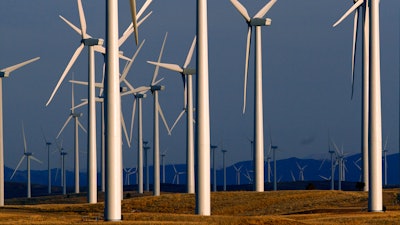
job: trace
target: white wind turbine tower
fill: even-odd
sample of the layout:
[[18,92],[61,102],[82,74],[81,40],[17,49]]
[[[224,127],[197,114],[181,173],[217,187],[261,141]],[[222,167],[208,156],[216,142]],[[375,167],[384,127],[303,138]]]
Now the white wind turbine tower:
[[47,152],[48,174],[48,194],[51,194],[51,174],[50,157],[50,147],[52,143],[46,139],[46,137],[43,131],[43,130],[42,128],[42,133],[44,141],[46,145]]
[[74,121],[74,167],[75,187],[75,193],[79,193],[80,191],[80,187],[79,182],[80,184],[79,167],[79,127],[85,132],[87,132],[85,128],[83,126],[79,121],[79,117],[80,117],[84,114],[80,113],[75,113],[74,92],[74,85],[72,82],[71,93],[71,105],[70,114],[62,127],[56,137],[58,139],[61,134],[65,128],[71,120],[72,118]]
[[3,130],[3,95],[2,86],[3,78],[5,78],[9,77],[10,73],[22,67],[39,59],[40,59],[40,57],[36,57],[36,58],[31,59],[15,65],[6,68],[0,69],[0,206],[4,206],[4,142],[3,135],[4,137]]
[[239,185],[240,185],[240,171],[242,167],[242,164],[238,169],[238,166],[237,168],[235,164],[234,167],[234,168],[236,172],[236,184]]
[[168,69],[180,73],[183,81],[184,89],[184,108],[175,121],[170,130],[172,130],[186,111],[187,115],[187,134],[186,138],[187,152],[186,156],[187,172],[187,193],[195,193],[194,176],[194,134],[193,97],[193,87],[192,76],[196,73],[196,69],[188,68],[190,62],[192,58],[196,44],[197,38],[195,37],[190,48],[183,66],[181,66],[174,64],[155,62],[148,61],[148,63]]
[[360,11],[362,11],[363,16],[362,27],[363,28],[362,33],[363,46],[362,51],[362,117],[362,125],[361,129],[362,135],[362,140],[361,144],[362,152],[362,167],[363,181],[365,184],[364,191],[369,191],[368,176],[368,138],[369,105],[369,52],[370,36],[369,11],[369,7],[366,0],[355,0],[354,3],[350,9],[333,25],[334,27],[341,23],[342,21],[354,11],[353,45],[352,52],[352,88],[351,97],[353,97],[354,87],[354,79],[355,69],[356,53],[359,19],[361,15]]
[[104,101],[105,105],[105,130],[106,136],[105,145],[106,143],[105,154],[106,158],[105,165],[105,181],[106,189],[105,187],[104,210],[104,219],[107,221],[121,221],[122,176],[115,176],[115,174],[120,174],[122,170],[122,138],[120,125],[121,102],[120,94],[119,69],[118,54],[119,50],[118,39],[118,1],[112,0],[106,0],[106,41],[107,51],[106,60],[105,93],[105,97]]
[[[154,178],[153,186],[154,184],[153,192],[153,196],[160,196],[160,172],[159,167],[160,169],[159,155],[160,151],[159,150],[159,117],[160,115],[169,134],[170,130],[168,126],[159,103],[158,96],[158,92],[165,89],[165,87],[157,84],[163,79],[156,80],[158,75],[159,67],[157,64],[152,78],[152,80],[150,85],[150,89],[153,95],[154,101],[154,109],[153,116],[154,114],[153,143],[153,159],[154,173],[153,180]],[[165,45],[168,33],[166,33],[160,52],[157,63],[160,63]]]
[[30,160],[32,159],[40,163],[43,163],[35,157],[34,157],[32,152],[28,152],[24,128],[23,122],[22,124],[22,132],[24,148],[24,152],[12,175],[11,174],[10,180],[13,178],[16,172],[21,164],[26,157],[27,159],[27,198],[31,198],[31,171]]
[[81,36],[81,43],[76,50],[64,71],[60,78],[47,103],[46,102],[46,106],[49,104],[54,96],[65,77],[85,46],[88,46],[88,78],[89,82],[88,93],[89,98],[88,101],[88,157],[87,171],[88,175],[88,193],[87,197],[88,203],[97,203],[97,179],[96,156],[96,130],[95,93],[95,68],[94,53],[95,49],[101,52],[105,52],[104,48],[100,47],[103,43],[103,39],[99,39],[93,38],[86,33],[87,26],[81,0],[77,0],[79,15],[80,22],[81,26],[80,32]]
[[302,167],[300,165],[297,161],[296,164],[299,170],[299,179],[300,181],[304,181],[304,172],[305,168],[309,165],[306,165]]
[[142,143],[144,144],[143,148],[144,152],[144,166],[146,169],[146,176],[145,189],[148,193],[150,191],[149,184],[149,172],[148,155],[148,150],[151,148],[146,144],[149,142],[145,141]]
[[245,77],[244,80],[244,101],[243,112],[245,112],[246,100],[246,95],[248,68],[252,27],[255,26],[255,88],[254,92],[255,97],[254,106],[254,138],[255,150],[254,154],[255,168],[255,191],[262,192],[264,191],[264,167],[263,158],[264,154],[263,152],[264,142],[263,135],[264,137],[263,120],[263,111],[262,88],[262,63],[261,30],[261,26],[269,26],[271,23],[271,19],[267,18],[263,18],[277,0],[272,0],[265,5],[252,19],[243,5],[238,0],[231,0],[231,2],[243,17],[248,25],[246,52]]
[[207,0],[197,0],[197,24],[196,31],[198,39],[197,52],[197,62],[196,69],[198,74],[196,84],[197,82],[197,97],[196,138],[196,163],[197,167],[196,178],[196,208],[195,213],[204,216],[210,216],[211,212],[210,180],[210,175],[209,171],[210,165],[210,156],[209,152],[210,142],[210,120],[209,97],[209,80],[208,45],[208,29]]
[[[380,24],[379,26],[380,15],[379,8],[380,0],[365,0],[364,9],[365,9],[364,30],[365,37],[369,38],[368,41],[364,41],[364,49],[368,49],[368,56],[364,55],[364,61],[369,63],[367,68],[365,62],[364,64],[366,71],[369,71],[368,94],[368,108],[370,109],[368,113],[368,172],[368,186],[369,196],[368,209],[372,212],[380,212],[383,210],[382,189],[382,126],[381,103],[381,96],[380,51]],[[363,148],[363,157],[366,154]],[[365,165],[363,165],[363,171],[365,171]],[[365,74],[364,75],[364,79],[366,79]]]

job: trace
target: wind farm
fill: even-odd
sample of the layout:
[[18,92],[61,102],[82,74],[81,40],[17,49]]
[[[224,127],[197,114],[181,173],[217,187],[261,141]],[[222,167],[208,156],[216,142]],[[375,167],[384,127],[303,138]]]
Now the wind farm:
[[[152,192],[155,198],[171,193],[194,195],[192,213],[212,217],[216,214],[212,199],[220,192],[272,193],[277,196],[288,190],[325,190],[329,192],[358,193],[366,195],[366,212],[396,211],[397,202],[388,205],[386,192],[396,193],[400,183],[399,119],[400,47],[400,32],[394,32],[400,28],[400,3],[393,0],[381,3],[377,0],[350,2],[290,3],[278,0],[260,1],[239,0],[210,2],[206,0],[191,2],[139,0],[123,1],[107,0],[106,4],[80,0],[56,4],[47,0],[37,6],[30,2],[23,5],[34,12],[23,11],[30,23],[25,23],[17,16],[20,2],[7,2],[1,7],[12,22],[0,22],[5,35],[0,44],[3,53],[0,57],[4,66],[39,56],[41,60],[14,71],[4,90],[1,125],[3,138],[0,158],[6,170],[14,172],[12,180],[0,170],[0,191],[8,200],[11,196],[1,183],[27,182],[45,186],[44,193],[34,188],[34,197],[44,198],[48,195],[79,196],[82,191],[94,208],[104,200],[104,221],[123,221],[124,205],[131,196],[142,198]],[[20,162],[21,140],[16,138],[21,132],[18,125],[22,119],[29,131],[23,140],[43,163],[24,166]],[[80,124],[87,124],[88,133],[79,132],[79,143],[76,133],[65,130],[59,134],[66,112]],[[71,74],[84,85],[76,85],[78,81],[64,82]],[[89,108],[77,108],[76,97]],[[344,19],[355,10],[355,20]],[[331,27],[344,12],[339,26]],[[23,176],[29,171],[35,175],[29,179]],[[80,54],[86,45],[90,54]],[[365,83],[366,71],[369,71],[369,84]],[[364,45],[363,50],[357,45],[362,38]],[[28,43],[21,37],[28,37],[34,45]],[[71,82],[73,87],[73,99],[71,103]],[[356,34],[363,28],[363,37]],[[179,122],[185,114],[186,122]],[[93,90],[100,87],[99,95]],[[364,27],[356,25],[362,20]]]

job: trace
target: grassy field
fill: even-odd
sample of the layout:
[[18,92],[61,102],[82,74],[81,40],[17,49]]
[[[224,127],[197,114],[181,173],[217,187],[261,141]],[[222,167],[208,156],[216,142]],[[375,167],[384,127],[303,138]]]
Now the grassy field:
[[211,194],[211,202],[212,216],[199,216],[194,214],[195,208],[195,196],[191,194],[162,193],[162,196],[155,197],[148,193],[140,195],[134,192],[125,192],[126,198],[122,202],[122,208],[123,222],[104,222],[102,217],[104,205],[102,201],[104,196],[99,193],[99,204],[85,204],[86,198],[84,194],[63,196],[39,197],[28,199],[19,198],[6,200],[6,206],[0,208],[0,224],[99,224],[103,223],[110,224],[279,224],[350,224],[354,225],[361,224],[400,224],[400,206],[399,199],[400,193],[399,189],[384,190],[384,204],[386,212],[373,213],[367,212],[368,200],[368,193],[362,192],[328,191],[311,190],[266,192],[260,193],[244,191],[232,192],[217,192]]

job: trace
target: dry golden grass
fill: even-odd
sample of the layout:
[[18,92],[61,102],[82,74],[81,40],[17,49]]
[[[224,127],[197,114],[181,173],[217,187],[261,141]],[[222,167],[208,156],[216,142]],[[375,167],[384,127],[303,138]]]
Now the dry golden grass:
[[[164,193],[156,198],[148,193],[140,195],[130,191],[131,198],[123,200],[122,205],[123,222],[107,222],[107,224],[227,224],[335,224],[400,224],[400,206],[397,200],[400,190],[384,190],[384,205],[388,208],[386,212],[375,213],[367,212],[368,194],[363,192],[325,191],[284,191],[259,193],[255,192],[222,192],[212,193],[211,200],[212,216],[202,216],[194,215],[195,209],[195,195],[189,194],[176,194]],[[96,224],[103,223],[102,217],[104,204],[85,204],[86,199],[84,195],[70,195],[69,198],[58,196],[34,198],[30,200],[22,199],[6,200],[6,206],[0,208],[0,224]],[[32,205],[21,205],[27,203],[36,203]],[[102,200],[102,195],[99,195],[99,200]]]

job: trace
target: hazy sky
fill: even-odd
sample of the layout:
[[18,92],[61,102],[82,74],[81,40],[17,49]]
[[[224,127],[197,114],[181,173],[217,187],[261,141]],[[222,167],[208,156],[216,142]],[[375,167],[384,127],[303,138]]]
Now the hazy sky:
[[[266,15],[273,20],[271,27],[262,27],[263,60],[264,130],[266,154],[269,146],[269,134],[281,150],[277,154],[277,158],[300,157],[323,157],[328,154],[328,130],[333,139],[349,153],[360,152],[361,103],[360,59],[356,64],[355,97],[350,101],[351,78],[352,15],[336,28],[331,26],[354,2],[350,0],[302,0],[279,0]],[[63,22],[57,15],[62,15],[79,27],[79,19],[76,1],[33,0],[16,0],[0,2],[0,13],[3,18],[0,23],[0,69],[40,55],[40,60],[12,73],[11,77],[3,80],[5,166],[15,167],[23,151],[21,124],[23,119],[29,150],[45,163],[47,158],[40,127],[44,128],[47,138],[53,140],[68,116],[71,102],[71,84],[65,81],[50,105],[44,106],[70,58],[80,43],[80,36]],[[242,115],[244,61],[247,26],[242,17],[231,4],[229,0],[208,1],[209,13],[209,36],[211,143],[229,150],[226,156],[228,165],[251,158],[249,139],[253,137],[253,51],[250,65],[247,112]],[[155,67],[147,63],[148,59],[156,62],[165,32],[169,33],[162,61],[183,64],[196,31],[196,1],[178,0],[154,0],[147,11],[154,12],[139,29],[139,38],[146,41],[128,76],[128,80],[135,86],[149,85]],[[388,136],[388,146],[391,154],[398,151],[399,101],[399,39],[400,2],[396,0],[382,0],[381,5],[381,65],[383,140]],[[165,78],[162,84],[167,87],[159,96],[161,106],[170,126],[183,108],[183,90],[180,75],[160,68],[159,77]],[[161,127],[160,152],[167,151],[166,163],[185,163],[185,120],[183,119],[173,132],[172,136],[168,136],[165,129]],[[105,1],[83,1],[89,35],[105,38]],[[144,139],[152,142],[153,97],[149,93],[144,102]],[[76,79],[87,80],[87,51],[85,48],[65,80],[70,80],[73,71]],[[120,34],[130,24],[129,0],[120,0]],[[72,169],[73,132],[72,122],[63,133],[64,147],[69,150],[68,168]],[[124,167],[136,166],[136,140],[130,149],[124,144]],[[252,16],[268,1],[241,0]],[[133,96],[127,96],[122,99],[125,121],[130,124]],[[86,171],[86,135],[80,132],[81,169]],[[121,48],[128,57],[132,56],[137,48],[132,37]],[[102,56],[96,55],[96,81],[101,82]],[[87,96],[86,88],[76,86],[76,102]],[[52,166],[59,165],[59,154],[54,151]],[[80,122],[86,124],[87,108],[81,108],[84,115]],[[46,168],[46,163],[42,165],[32,162],[32,168]],[[222,161],[222,153],[218,152],[217,160]],[[137,0],[138,9],[145,0]],[[195,57],[190,65],[195,66]],[[121,63],[121,70],[125,63]]]

